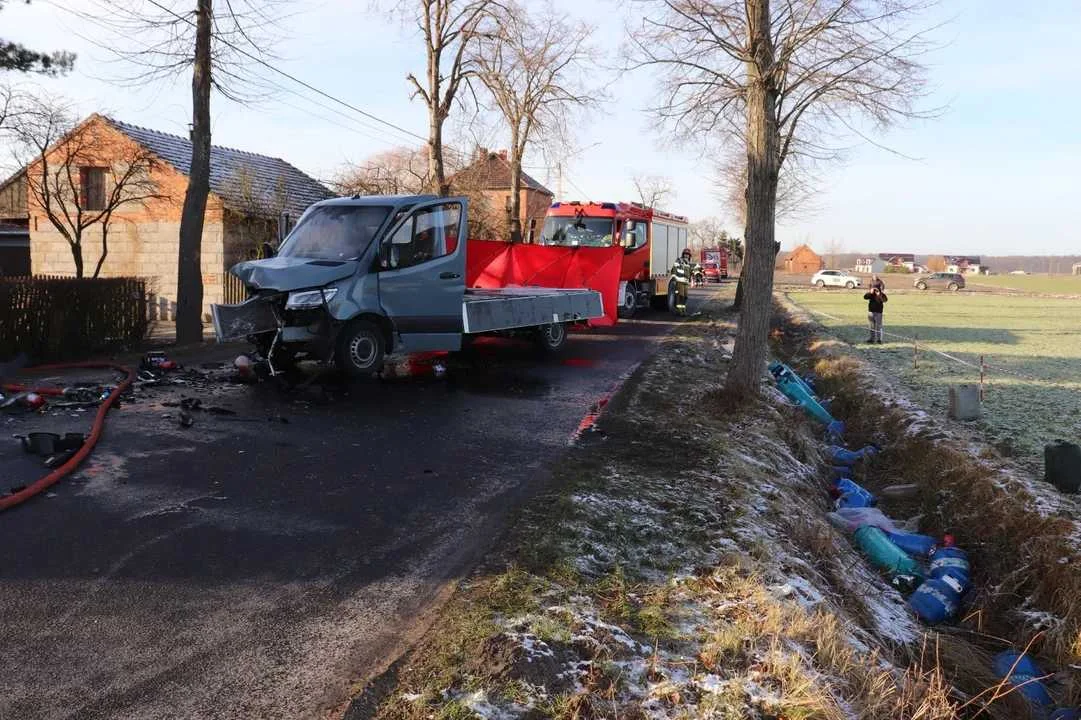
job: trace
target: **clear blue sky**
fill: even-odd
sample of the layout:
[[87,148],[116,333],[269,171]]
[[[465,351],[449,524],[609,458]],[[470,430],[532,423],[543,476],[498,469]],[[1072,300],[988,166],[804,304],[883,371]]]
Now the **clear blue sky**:
[[[847,250],[990,254],[1081,253],[1081,181],[1077,180],[1081,159],[1081,101],[1075,87],[1081,64],[1081,1],[1045,0],[1035,4],[1013,0],[945,0],[933,21],[952,19],[939,36],[945,45],[930,58],[934,94],[928,104],[948,106],[943,117],[893,131],[882,143],[918,160],[903,159],[872,146],[857,145],[844,164],[825,171],[816,213],[782,225],[777,230],[785,248],[804,241],[821,247],[834,238]],[[424,106],[410,101],[406,73],[423,71],[423,48],[413,29],[374,13],[367,2],[352,0],[294,0],[296,10],[277,49],[280,67],[340,98],[424,136],[426,125]],[[596,199],[634,199],[631,175],[669,175],[677,192],[670,209],[696,218],[717,214],[738,234],[731,212],[717,198],[709,161],[695,149],[674,149],[641,110],[654,99],[647,74],[617,76],[599,67],[596,76],[611,77],[610,101],[601,113],[577,128],[577,147],[587,147],[567,164],[565,194]],[[31,82],[74,99],[82,112],[106,111],[123,120],[185,135],[190,115],[189,78],[145,88],[122,87],[107,80],[122,72],[103,51],[75,35],[101,35],[103,31],[72,19],[59,5],[92,8],[94,0],[34,0],[33,4],[9,3],[0,15],[3,36],[41,49],[64,48],[79,52],[76,72],[64,78]],[[296,95],[283,93],[254,107],[239,106],[217,96],[213,102],[213,142],[283,158],[325,180],[346,160],[358,161],[375,152],[416,140],[360,120],[347,110],[321,108]],[[597,25],[596,43],[614,58],[622,39],[625,8],[604,0],[558,0],[570,11]],[[533,166],[528,171],[555,189],[555,174]],[[480,138],[493,148],[502,146],[499,135],[486,132]],[[460,133],[457,141],[464,146],[473,140]]]

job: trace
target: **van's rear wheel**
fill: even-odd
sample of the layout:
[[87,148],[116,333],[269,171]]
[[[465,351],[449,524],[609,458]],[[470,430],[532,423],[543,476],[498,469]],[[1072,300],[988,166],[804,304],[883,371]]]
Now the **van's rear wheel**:
[[363,320],[356,320],[345,327],[339,335],[335,357],[338,367],[350,377],[359,379],[370,378],[382,370],[385,352],[385,339],[381,330],[373,323]]
[[565,345],[567,338],[567,329],[565,324],[561,323],[553,323],[538,327],[536,332],[535,339],[541,350],[547,353],[554,353],[560,351]]

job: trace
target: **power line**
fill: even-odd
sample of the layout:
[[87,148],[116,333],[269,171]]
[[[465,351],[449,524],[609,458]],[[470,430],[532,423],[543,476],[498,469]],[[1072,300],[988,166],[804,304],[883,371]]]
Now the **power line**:
[[[327,99],[408,137],[427,143],[428,138],[358,107],[315,86],[276,66],[212,31],[213,36],[222,43],[250,60],[287,79]],[[271,80],[265,80],[271,86],[343,117],[373,132],[387,132],[375,128],[334,108],[327,106]],[[297,110],[374,140],[392,145],[400,143],[401,138],[395,138],[391,141],[373,136],[356,129],[345,126],[317,113],[286,103],[282,103]],[[158,0],[146,0],[151,4],[175,18],[193,27],[198,27],[194,21],[161,4]],[[468,159],[472,154],[444,144],[443,149],[458,155],[460,159]],[[551,169],[548,165],[540,166],[523,164],[522,169]]]
[[[276,67],[265,60],[237,46],[217,33],[213,33],[218,40],[238,53],[276,73],[328,99],[352,110],[357,113],[403,133],[426,142],[428,139],[396,124],[363,110],[312,85],[283,70]],[[195,28],[197,23],[179,14],[155,0],[146,0],[153,5]]]

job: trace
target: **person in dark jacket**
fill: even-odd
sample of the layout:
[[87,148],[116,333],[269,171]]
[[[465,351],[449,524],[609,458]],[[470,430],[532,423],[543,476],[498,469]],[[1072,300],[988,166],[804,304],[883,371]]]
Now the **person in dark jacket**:
[[871,291],[864,295],[864,299],[868,301],[868,316],[870,335],[867,342],[881,344],[883,336],[883,314],[884,304],[889,300],[886,295],[879,287],[872,287]]
[[870,284],[870,289],[878,288],[879,290],[884,292],[886,288],[884,282],[877,274],[873,274]]

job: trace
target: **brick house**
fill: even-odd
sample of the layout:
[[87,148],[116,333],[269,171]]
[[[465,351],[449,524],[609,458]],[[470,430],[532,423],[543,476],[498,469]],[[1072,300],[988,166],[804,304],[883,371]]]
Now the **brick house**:
[[978,256],[945,256],[946,264],[946,272],[961,274],[978,274],[982,273],[986,274],[986,270],[981,264],[981,258]]
[[[511,188],[511,165],[507,157],[507,151],[491,152],[481,147],[474,162],[456,174],[451,179],[451,184],[456,192],[477,192],[483,195],[491,212],[505,218],[510,206]],[[523,241],[530,242],[533,232],[538,233],[543,225],[546,213],[554,198],[552,192],[523,170],[521,174],[520,201],[520,217]],[[508,239],[503,237],[495,239]]]
[[[118,208],[109,227],[109,250],[100,276],[137,276],[147,278],[155,298],[156,318],[171,319],[175,306],[180,218],[188,181],[192,145],[189,139],[125,123],[94,113],[48,151],[54,155],[78,133],[93,133],[93,162],[78,169],[82,196],[89,202],[111,191],[108,172],[117,157],[129,156],[134,143],[149,152],[153,160],[148,171],[160,197]],[[238,261],[255,256],[262,242],[276,240],[278,220],[283,212],[296,219],[311,203],[333,196],[326,187],[283,160],[215,145],[211,151],[210,192],[205,213],[201,253],[205,313],[210,304],[239,299],[227,296],[226,270]],[[34,274],[71,275],[76,270],[69,245],[44,214],[32,191],[28,197],[31,267]],[[84,236],[84,260],[91,269],[101,253],[100,227],[93,225]],[[29,165],[26,172],[40,172],[40,162]]]
[[27,193],[25,172],[21,170],[0,184],[0,276],[25,276],[30,274],[30,241],[28,225]]
[[823,258],[816,253],[806,244],[802,244],[789,253],[784,260],[784,266],[785,272],[792,274],[812,274],[824,268],[825,264]]

